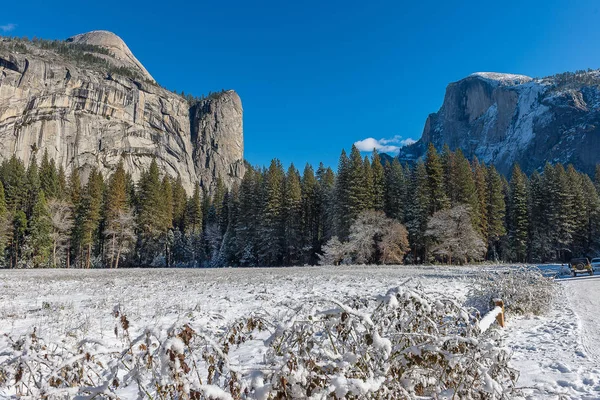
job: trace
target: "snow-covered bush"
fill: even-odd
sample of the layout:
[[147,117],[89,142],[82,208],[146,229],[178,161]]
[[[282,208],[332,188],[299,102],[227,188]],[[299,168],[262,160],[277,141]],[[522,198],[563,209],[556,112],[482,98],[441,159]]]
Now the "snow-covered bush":
[[388,217],[382,212],[367,210],[359,215],[351,227],[348,241],[341,243],[337,237],[332,238],[322,247],[323,254],[319,256],[321,265],[336,265],[346,260],[350,263],[361,264],[375,263],[388,264],[399,264],[403,262],[404,256],[409,250],[408,235],[405,227],[398,221]]
[[459,205],[453,208],[436,212],[429,220],[426,234],[433,239],[431,251],[433,255],[442,260],[451,264],[455,262],[462,264],[472,261],[479,261],[484,258],[487,246],[482,238],[475,230],[473,226],[470,207]]
[[338,265],[343,259],[346,253],[345,244],[340,241],[337,236],[333,236],[322,248],[322,254],[319,254],[319,263],[322,265]]
[[330,398],[365,399],[458,398],[508,398],[513,389],[517,373],[508,366],[509,354],[501,349],[493,336],[481,335],[475,316],[452,298],[427,294],[419,290],[399,287],[376,299],[373,306],[364,300],[356,299],[349,305],[333,300],[321,299],[312,304],[313,311],[304,317],[293,318],[287,324],[278,326],[268,342],[271,348],[267,362],[270,368],[261,380],[267,386],[272,398]]
[[[245,318],[212,335],[191,323],[181,323],[168,329],[148,328],[133,336],[129,320],[119,307],[114,308],[116,341],[83,340],[69,346],[66,341],[47,343],[34,332],[11,341],[10,351],[0,354],[0,392],[37,398],[120,398],[125,393],[137,393],[139,398],[171,399],[282,399],[286,398],[409,399],[423,398],[500,399],[508,398],[513,394],[517,373],[508,366],[509,354],[500,347],[495,332],[482,334],[474,311],[461,306],[455,299],[438,294],[427,294],[422,289],[399,287],[375,298],[351,298],[344,302],[321,298],[299,304],[290,304],[289,313],[277,318],[253,315]],[[264,354],[264,358],[251,360],[250,364],[239,365],[230,354],[248,344],[265,347],[258,354]]]
[[494,299],[502,299],[507,313],[541,315],[549,309],[553,298],[556,294],[557,288],[553,278],[544,277],[538,267],[522,267],[485,272],[478,276],[470,287],[468,298],[471,305],[483,312],[489,310]]
[[58,343],[47,343],[36,335],[36,330],[11,343],[12,351],[7,360],[0,365],[0,388],[9,387],[16,396],[45,399],[71,398],[77,395],[92,398],[121,398],[116,394],[121,387],[133,387],[140,398],[169,399],[240,399],[241,385],[237,378],[241,376],[230,364],[226,354],[227,342],[219,343],[200,331],[193,330],[187,323],[178,329],[174,328],[164,331],[148,328],[136,337],[131,337],[129,331],[130,325],[126,316],[116,306],[114,313],[117,323],[115,334],[120,340],[120,346],[107,346],[104,341],[83,340],[71,347]]

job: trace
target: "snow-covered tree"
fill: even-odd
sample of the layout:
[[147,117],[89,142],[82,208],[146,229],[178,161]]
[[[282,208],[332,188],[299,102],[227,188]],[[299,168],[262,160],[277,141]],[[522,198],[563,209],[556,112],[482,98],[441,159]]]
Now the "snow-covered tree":
[[473,227],[469,207],[464,205],[460,205],[451,209],[443,210],[436,212],[429,220],[428,224],[427,235],[432,238],[433,245],[431,250],[434,255],[450,264],[454,262],[463,263],[471,261],[480,261],[485,255],[486,247],[485,243]]
[[323,248],[323,254],[320,258],[320,264],[336,264],[344,260],[359,264],[370,263],[378,263],[389,264],[402,262],[405,254],[409,251],[408,235],[405,227],[396,220],[386,217],[384,213],[379,211],[368,210],[361,213],[351,227],[348,241],[342,243],[334,236]]
[[372,172],[373,188],[373,209],[377,211],[383,211],[385,206],[385,177],[384,168],[379,154],[375,148],[372,155],[372,164],[371,168]]
[[111,262],[110,268],[118,268],[120,260],[124,255],[130,252],[136,237],[135,234],[135,218],[131,209],[120,209],[111,222],[110,226],[106,229],[105,234],[109,239],[110,243],[108,249]]
[[322,254],[319,254],[319,265],[336,265],[340,264],[343,260],[346,254],[346,245],[339,240],[337,236],[333,236],[325,245],[322,246]]
[[74,223],[73,216],[72,207],[70,203],[64,200],[53,199],[48,202],[48,207],[52,228],[51,239],[52,237],[52,266],[57,267],[62,254],[69,251],[70,235]]
[[529,216],[528,203],[527,177],[521,170],[517,164],[513,169],[510,185],[510,190],[509,194],[510,198],[509,209],[509,233],[512,252],[516,261],[525,262],[527,255],[529,228],[529,224],[528,220]]

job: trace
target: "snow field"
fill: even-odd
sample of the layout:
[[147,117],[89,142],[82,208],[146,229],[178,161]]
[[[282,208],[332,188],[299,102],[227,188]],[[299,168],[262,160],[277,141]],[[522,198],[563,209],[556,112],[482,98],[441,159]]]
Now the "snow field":
[[[116,305],[129,320],[131,337],[136,336],[148,327],[160,331],[189,322],[209,333],[221,334],[234,321],[258,312],[278,320],[288,315],[291,308],[316,298],[336,299],[341,302],[355,296],[372,298],[409,281],[411,285],[419,282],[426,292],[450,294],[465,301],[472,278],[487,267],[470,267],[348,266],[344,267],[312,267],[298,268],[183,270],[150,269],[120,270],[38,270],[0,271],[0,366],[5,360],[1,354],[10,346],[6,336],[17,338],[36,328],[36,334],[49,342],[76,343],[84,339],[100,340],[108,347],[124,340],[115,336],[116,319],[113,313]],[[521,372],[517,387],[523,387],[523,399],[569,398],[600,399],[600,364],[594,343],[598,334],[600,280],[562,281],[564,289],[548,314],[540,317],[508,317],[508,328],[502,332],[506,345],[513,352],[512,365]],[[232,364],[251,367],[264,359],[266,350],[261,341],[268,338],[259,336],[230,352]],[[119,394],[122,398],[136,398],[136,392],[124,388]],[[346,388],[352,384],[338,380],[339,388]],[[385,338],[381,341],[382,350],[386,349]],[[0,397],[9,393],[0,388]]]

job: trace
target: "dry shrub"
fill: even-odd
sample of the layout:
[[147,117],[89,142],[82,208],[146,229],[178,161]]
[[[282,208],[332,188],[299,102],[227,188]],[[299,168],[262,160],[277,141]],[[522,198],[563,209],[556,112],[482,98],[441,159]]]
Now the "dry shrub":
[[488,271],[480,274],[471,285],[468,296],[470,304],[483,312],[487,311],[495,299],[502,299],[507,312],[517,315],[525,315],[529,314],[540,315],[547,312],[557,292],[557,287],[552,277],[544,277],[539,268],[522,266],[503,270]]
[[[232,324],[221,334],[209,336],[200,328],[188,323],[161,332],[149,327],[137,336],[130,334],[131,323],[118,306],[113,312],[118,345],[108,346],[100,341],[84,340],[74,346],[47,344],[33,332],[13,342],[7,358],[0,357],[0,386],[8,387],[10,392],[33,398],[89,397],[118,398],[118,391],[126,387],[135,388],[140,398],[169,399],[283,399],[292,398],[403,399],[426,398],[503,399],[512,396],[517,373],[508,366],[509,354],[500,347],[494,332],[482,334],[478,326],[477,313],[460,305],[455,299],[438,294],[427,294],[422,289],[399,287],[378,298],[352,298],[343,303],[332,299],[320,299],[293,305],[288,314],[279,318],[251,316]],[[266,345],[264,360],[253,360],[253,365],[234,365],[229,354],[232,349],[246,345],[250,339],[253,345]]]
[[[452,298],[427,294],[417,289],[397,288],[378,298],[374,309],[357,300],[352,307],[333,300],[320,300],[313,303],[315,311],[302,318],[293,318],[291,323],[276,330],[268,342],[271,347],[268,360],[270,371],[261,380],[268,388],[271,398],[326,398],[367,399],[405,399],[421,397],[475,399],[507,398],[511,396],[518,373],[508,366],[509,354],[499,347],[495,334],[482,335],[478,327],[476,316]],[[253,388],[263,391],[264,387]]]

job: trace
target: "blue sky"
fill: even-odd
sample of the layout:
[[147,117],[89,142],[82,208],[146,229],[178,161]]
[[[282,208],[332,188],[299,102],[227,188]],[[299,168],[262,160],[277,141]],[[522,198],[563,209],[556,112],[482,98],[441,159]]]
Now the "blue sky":
[[316,165],[320,160],[335,168],[341,149],[366,138],[387,139],[386,146],[397,146],[394,140],[419,139],[427,115],[438,110],[442,102],[446,85],[477,71],[511,72],[537,77],[575,69],[600,68],[600,2],[592,0],[554,1],[419,1],[415,2],[385,1],[233,1],[112,1],[94,2],[33,0],[25,4],[12,1],[3,2],[0,18],[0,34],[8,35],[63,39],[75,34],[98,29],[111,30],[123,38],[136,56],[162,86],[197,95],[222,89],[235,89],[242,98],[245,114],[245,156],[252,164],[267,164],[273,156],[302,168],[307,161]]

